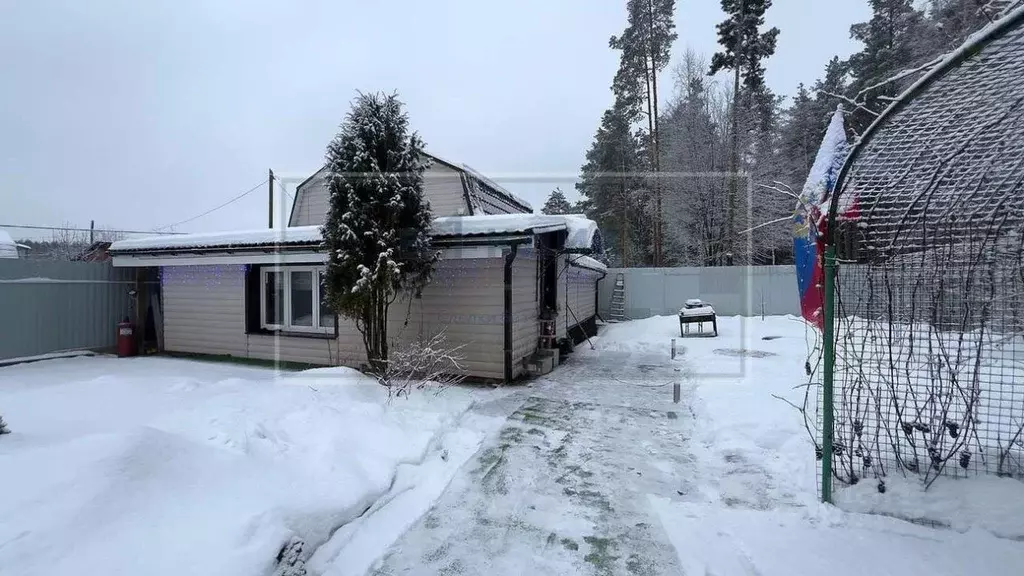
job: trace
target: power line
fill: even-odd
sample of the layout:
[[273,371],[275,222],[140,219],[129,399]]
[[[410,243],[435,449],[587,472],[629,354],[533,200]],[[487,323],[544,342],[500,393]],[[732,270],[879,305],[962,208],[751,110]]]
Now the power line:
[[280,184],[282,192],[287,195],[290,199],[294,201],[294,196],[292,195],[288,192],[284,182],[275,174],[274,179]]
[[195,216],[175,223],[155,228],[154,230],[169,228],[185,224],[200,218],[227,206],[241,199],[255,191],[267,183],[269,179],[265,179],[248,190],[213,208]]
[[180,232],[158,232],[155,230],[145,231],[114,229],[95,229],[54,226],[22,225],[12,224],[0,224],[0,228],[30,229],[37,230],[58,230],[82,232],[95,232],[99,233],[108,232],[117,232],[129,234],[183,234]]

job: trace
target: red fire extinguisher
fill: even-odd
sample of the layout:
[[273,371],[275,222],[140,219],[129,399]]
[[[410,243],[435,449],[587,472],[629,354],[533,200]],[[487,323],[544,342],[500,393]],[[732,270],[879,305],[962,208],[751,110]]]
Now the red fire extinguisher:
[[134,327],[126,316],[117,326],[118,330],[117,347],[117,352],[119,357],[126,357],[135,356],[137,352],[134,334]]

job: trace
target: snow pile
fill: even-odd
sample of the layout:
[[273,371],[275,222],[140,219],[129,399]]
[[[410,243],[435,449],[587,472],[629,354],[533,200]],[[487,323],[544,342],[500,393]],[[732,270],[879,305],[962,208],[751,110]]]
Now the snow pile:
[[[330,368],[285,375],[262,369],[165,359],[74,358],[0,368],[0,404],[13,432],[0,442],[0,470],[17,472],[0,475],[0,571],[18,575],[107,574],[166,574],[253,575],[273,572],[279,551],[294,537],[304,540],[307,555],[339,533],[347,539],[329,544],[331,554],[316,561],[326,568],[334,559],[381,552],[438,496],[456,470],[476,449],[485,434],[459,425],[476,394],[453,388],[439,395],[426,391],[387,405],[385,391],[372,380],[347,368]],[[343,527],[363,515],[361,522],[378,522],[357,540]],[[406,498],[397,509],[378,500]],[[373,511],[387,512],[388,522],[375,520]]]
[[303,226],[297,227],[219,232],[156,236],[116,241],[112,244],[109,251],[113,253],[161,249],[221,247],[225,248],[291,244],[319,244],[322,240],[319,226]]

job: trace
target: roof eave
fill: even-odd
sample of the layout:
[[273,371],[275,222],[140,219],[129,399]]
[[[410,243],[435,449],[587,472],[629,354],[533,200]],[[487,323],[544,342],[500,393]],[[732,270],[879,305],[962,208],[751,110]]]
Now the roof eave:
[[276,252],[285,253],[308,252],[319,252],[320,242],[312,243],[265,244],[259,245],[239,245],[191,247],[143,248],[133,249],[109,250],[108,253],[113,256],[152,255],[170,255],[187,254],[191,255],[214,254],[258,253],[262,254]]

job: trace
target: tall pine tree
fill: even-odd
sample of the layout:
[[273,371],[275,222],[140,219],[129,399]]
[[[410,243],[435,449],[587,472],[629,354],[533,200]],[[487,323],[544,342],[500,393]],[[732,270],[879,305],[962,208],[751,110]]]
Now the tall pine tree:
[[782,182],[798,192],[806,179],[814,160],[819,145],[824,136],[831,118],[837,107],[842,104],[842,98],[846,91],[847,64],[835,56],[826,66],[824,77],[816,81],[809,91],[801,83],[789,108],[785,110],[780,131]]
[[851,98],[859,103],[849,117],[848,127],[856,134],[861,134],[887,105],[912,79],[908,79],[903,83],[889,81],[901,72],[921,63],[930,56],[921,46],[926,32],[923,23],[923,14],[914,7],[912,0],[869,0],[872,10],[872,17],[869,21],[851,25],[851,37],[863,43],[864,49],[849,58],[850,72],[853,79],[850,86]]
[[[730,171],[734,174],[741,173],[741,150],[744,146],[740,132],[758,131],[762,137],[771,137],[774,126],[776,106],[775,98],[765,84],[763,62],[775,53],[779,31],[777,27],[761,31],[765,24],[765,14],[772,4],[772,0],[721,0],[722,8],[728,18],[717,26],[719,43],[724,49],[712,56],[710,74],[725,70],[733,71],[733,103],[731,111],[731,152]],[[729,182],[726,242],[728,251],[734,254],[737,235],[737,198],[739,191],[740,179],[734,175]],[[756,153],[763,155],[763,150]]]
[[580,179],[575,186],[583,198],[587,215],[598,223],[613,259],[619,266],[642,265],[649,263],[647,243],[649,217],[646,211],[647,194],[637,174],[643,160],[638,140],[633,134],[629,116],[621,100],[617,100],[614,106],[605,112],[581,171]]
[[554,215],[572,214],[573,207],[568,201],[565,195],[557,186],[550,194],[542,209],[542,214]]
[[661,123],[663,127],[661,151],[663,169],[688,176],[664,179],[665,213],[665,265],[705,266],[715,264],[717,256],[723,253],[722,240],[726,194],[723,180],[709,174],[723,171],[728,164],[728,149],[725,119],[728,113],[725,99],[712,78],[707,77],[707,60],[688,50],[675,70],[676,91],[669,99]]
[[424,145],[419,136],[409,131],[408,118],[397,95],[359,94],[327,151],[329,210],[322,232],[328,260],[324,285],[330,306],[340,315],[354,320],[363,340],[371,370],[385,385],[389,355],[388,318],[391,305],[402,292],[418,293],[429,281],[438,255],[430,247],[429,232],[431,221],[430,207],[423,197],[423,175],[427,166],[421,159]]
[[[612,89],[622,109],[631,123],[645,116],[647,120],[646,141],[644,147],[648,151],[649,169],[655,172],[660,172],[659,136],[659,116],[658,75],[669,63],[672,44],[676,38],[674,16],[675,0],[627,0],[627,26],[621,36],[613,36],[609,43],[611,47],[621,51],[620,67],[613,81]],[[662,196],[659,179],[655,176],[651,182],[654,193],[653,249],[655,267],[660,265],[663,253]]]
[[820,134],[819,141],[823,138],[833,112],[843,103],[842,98],[847,91],[847,79],[849,71],[849,64],[836,56],[826,65],[824,76],[816,81],[811,89],[815,102],[815,108],[818,122],[820,126]]

